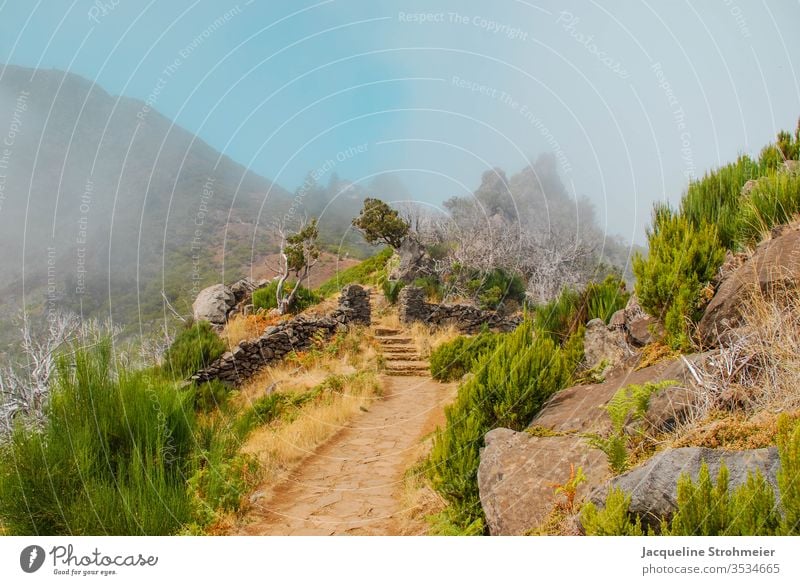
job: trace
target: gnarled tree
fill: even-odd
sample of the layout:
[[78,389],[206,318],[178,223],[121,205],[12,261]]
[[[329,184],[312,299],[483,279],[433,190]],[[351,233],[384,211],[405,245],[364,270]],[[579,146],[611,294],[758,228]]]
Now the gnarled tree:
[[358,217],[352,220],[352,225],[362,233],[366,241],[371,244],[384,243],[390,246],[396,250],[400,248],[409,234],[409,223],[401,217],[398,212],[383,201],[375,198],[366,198],[363,207]]
[[[320,255],[320,250],[317,243],[319,233],[317,220],[313,218],[309,221],[303,221],[298,231],[290,234],[284,222],[276,226],[280,241],[280,247],[278,273],[278,284],[276,288],[276,297],[277,307],[280,314],[287,314],[295,300],[302,281],[308,276],[311,269],[316,263]],[[292,274],[296,280],[290,290],[287,289],[287,281]]]

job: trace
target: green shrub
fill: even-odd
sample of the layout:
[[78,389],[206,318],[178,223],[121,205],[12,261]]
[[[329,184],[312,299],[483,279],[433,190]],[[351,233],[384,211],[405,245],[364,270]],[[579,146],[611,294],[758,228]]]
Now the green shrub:
[[4,526],[13,534],[86,535],[164,535],[174,533],[192,517],[185,479],[192,472],[193,433],[195,425],[190,393],[178,389],[175,383],[155,376],[114,367],[110,342],[106,340],[90,349],[76,349],[73,359],[59,358],[44,425],[40,430],[18,426],[3,450],[0,460],[0,517]]
[[225,405],[228,396],[232,389],[229,385],[219,380],[212,380],[206,382],[198,383],[194,383],[191,388],[193,393],[195,409],[204,413],[208,413]]
[[643,536],[640,519],[632,521],[628,512],[631,498],[618,488],[611,488],[607,496],[604,507],[600,510],[591,502],[586,503],[581,510],[581,520],[585,533],[590,536]]
[[430,460],[429,475],[434,487],[450,505],[449,518],[461,528],[469,526],[482,517],[477,484],[477,473],[480,449],[483,445],[483,437],[490,430],[501,426],[522,431],[551,395],[567,385],[576,366],[577,342],[567,344],[562,350],[549,336],[534,335],[533,323],[526,321],[513,332],[503,335],[492,351],[484,354],[475,368],[474,376],[461,385],[455,402],[445,409],[446,427],[435,434]]
[[[272,281],[264,287],[253,291],[252,301],[255,309],[259,309],[268,310],[277,308],[277,300],[276,296],[278,283],[277,279]],[[300,312],[311,306],[315,305],[321,301],[321,297],[318,293],[313,292],[301,285],[298,290],[290,310],[295,313]],[[295,283],[288,281],[284,284],[284,291],[293,289]]]
[[608,275],[601,283],[591,282],[588,284],[584,293],[584,297],[587,309],[587,322],[598,317],[607,324],[615,312],[622,309],[626,306],[630,295],[625,290],[625,283],[619,276],[613,275]]
[[403,281],[396,280],[394,281],[384,279],[382,283],[382,288],[385,298],[392,304],[396,304],[400,292],[405,285]]
[[800,422],[792,427],[789,416],[782,415],[778,421],[777,445],[781,462],[781,468],[777,475],[777,479],[781,497],[781,503],[784,514],[782,524],[782,533],[789,535],[800,535]]
[[225,351],[225,345],[213,329],[210,323],[203,321],[193,323],[180,331],[171,345],[164,354],[163,369],[175,378],[185,378],[205,367],[222,355]]
[[429,360],[432,377],[438,381],[447,382],[457,380],[472,370],[475,365],[486,352],[490,352],[501,339],[501,335],[485,331],[476,336],[460,336],[449,342],[442,343],[432,351]]
[[703,303],[702,290],[712,279],[724,260],[725,250],[720,244],[713,226],[706,224],[696,228],[686,219],[665,206],[657,206],[654,212],[654,226],[648,230],[649,254],[646,258],[639,254],[633,259],[633,269],[637,278],[636,291],[642,307],[651,314],[662,318],[667,334],[666,342],[675,349],[688,349],[692,345],[690,333],[691,325],[702,316]]
[[340,272],[318,287],[315,292],[321,297],[325,298],[338,291],[345,286],[349,284],[375,284],[380,280],[381,274],[385,269],[388,261],[392,256],[394,252],[392,248],[387,247],[371,257],[358,264]]
[[444,295],[444,289],[442,284],[436,276],[429,275],[427,276],[416,278],[413,282],[413,286],[417,287],[423,290],[427,300],[434,302],[441,302]]
[[748,180],[756,179],[766,172],[766,169],[746,156],[741,156],[736,162],[722,167],[691,183],[681,203],[681,215],[687,219],[695,229],[701,230],[704,225],[715,225],[720,243],[726,248],[732,249],[735,243],[741,190]]
[[581,302],[581,293],[565,288],[560,295],[555,299],[534,309],[534,324],[537,331],[549,336],[555,341],[559,343],[563,342],[576,332],[580,326],[587,321],[585,309]]
[[751,246],[755,244],[772,228],[777,225],[788,223],[800,212],[800,175],[784,173],[773,173],[760,179],[742,203],[739,224],[739,239],[742,244]]
[[677,511],[669,524],[662,523],[662,532],[671,535],[688,535],[705,536],[728,535],[773,535],[777,533],[780,525],[780,517],[777,512],[772,488],[760,473],[749,474],[747,482],[731,493],[729,489],[727,468],[723,462],[719,470],[716,483],[712,482],[707,465],[703,464],[699,473],[697,482],[693,482],[688,474],[682,475],[677,485]]

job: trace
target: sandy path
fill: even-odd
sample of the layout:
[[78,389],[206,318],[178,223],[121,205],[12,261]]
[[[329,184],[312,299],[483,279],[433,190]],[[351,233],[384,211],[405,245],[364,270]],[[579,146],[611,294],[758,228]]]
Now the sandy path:
[[452,386],[435,382],[428,376],[383,376],[384,396],[323,445],[276,489],[270,500],[257,503],[248,515],[249,522],[242,528],[240,534],[259,535],[398,535],[397,518],[400,511],[404,472],[413,463],[422,437],[431,431],[440,420],[445,401],[451,398]]

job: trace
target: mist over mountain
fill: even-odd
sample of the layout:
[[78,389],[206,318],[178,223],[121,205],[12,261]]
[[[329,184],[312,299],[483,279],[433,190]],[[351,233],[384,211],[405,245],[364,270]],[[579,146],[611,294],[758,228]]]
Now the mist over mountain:
[[239,276],[249,262],[254,238],[257,243],[256,254],[273,251],[266,227],[274,215],[285,212],[292,203],[288,191],[251,172],[136,99],[114,97],[80,76],[53,70],[34,70],[8,65],[0,77],[0,128],[3,138],[0,214],[0,281],[6,313],[22,308],[23,291],[27,311],[39,312],[62,306],[89,315],[103,314],[122,320],[154,318],[162,311],[162,289],[171,302],[180,302],[189,292],[228,274]]
[[[111,318],[118,324],[143,331],[171,313],[165,300],[186,314],[193,298],[203,287],[215,282],[229,282],[247,275],[270,276],[263,261],[278,250],[272,225],[283,218],[320,217],[320,239],[326,249],[339,254],[362,257],[371,251],[350,225],[366,197],[378,197],[401,206],[415,199],[398,178],[386,172],[354,183],[331,172],[310,172],[303,183],[292,193],[223,155],[140,100],[113,96],[80,76],[56,70],[37,70],[7,65],[0,76],[0,241],[0,288],[4,323],[23,312],[43,320],[61,308],[89,317]],[[563,232],[598,243],[604,240],[589,202],[569,196],[552,161],[546,157],[508,179],[502,170],[487,171],[472,198],[451,200],[445,205],[455,220],[473,205],[481,206],[481,216],[499,216],[539,233]],[[14,338],[13,329],[3,327],[5,342]]]

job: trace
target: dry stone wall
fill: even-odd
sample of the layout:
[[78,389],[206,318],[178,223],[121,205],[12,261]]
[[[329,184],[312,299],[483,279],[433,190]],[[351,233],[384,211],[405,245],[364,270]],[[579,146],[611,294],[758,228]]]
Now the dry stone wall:
[[514,329],[521,323],[522,319],[520,315],[504,316],[496,312],[482,310],[472,305],[460,304],[434,304],[426,302],[424,292],[421,288],[413,286],[406,286],[400,291],[398,299],[398,309],[400,321],[404,323],[421,322],[436,326],[443,326],[452,325],[461,331],[467,333],[476,333],[486,326],[492,329],[503,331],[510,331]]
[[325,338],[332,336],[337,330],[350,324],[370,325],[371,315],[368,291],[357,285],[349,285],[342,289],[338,308],[325,317],[306,317],[301,315],[279,325],[270,327],[257,339],[242,342],[232,351],[226,353],[206,368],[193,375],[191,379],[200,383],[217,379],[235,385],[240,384],[266,365],[277,362],[293,351],[301,350],[311,346],[315,338],[321,336]]

